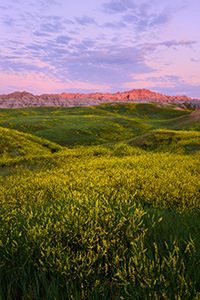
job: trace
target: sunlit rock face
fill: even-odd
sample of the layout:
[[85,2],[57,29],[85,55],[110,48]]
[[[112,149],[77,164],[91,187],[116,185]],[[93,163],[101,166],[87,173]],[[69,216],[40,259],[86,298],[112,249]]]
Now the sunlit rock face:
[[115,102],[144,102],[149,103],[153,102],[164,103],[174,103],[181,104],[185,103],[189,104],[193,108],[200,107],[200,100],[196,99],[191,99],[184,95],[182,96],[168,96],[153,92],[149,90],[145,89],[133,89],[132,91],[118,92],[113,94],[107,93],[98,93],[100,92],[86,94],[82,93],[72,93],[52,94],[33,95],[33,94],[26,92],[16,92],[6,95],[0,95],[0,108],[12,108],[45,106],[49,107],[51,106],[55,107],[59,106],[63,107],[86,106],[99,105],[101,104]]

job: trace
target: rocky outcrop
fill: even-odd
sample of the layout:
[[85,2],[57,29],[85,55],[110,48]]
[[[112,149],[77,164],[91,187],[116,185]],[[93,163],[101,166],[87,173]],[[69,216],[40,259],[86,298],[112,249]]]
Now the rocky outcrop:
[[34,95],[30,93],[26,92],[16,92],[6,95],[0,95],[0,108],[12,108],[46,106],[54,106],[52,107],[61,106],[65,107],[84,106],[88,106],[99,105],[104,103],[119,102],[138,102],[136,103],[145,102],[156,102],[165,104],[168,103],[173,103],[182,104],[187,103],[191,108],[200,107],[200,100],[188,98],[187,96],[168,96],[153,92],[149,90],[145,89],[134,89],[131,91],[126,91],[122,93],[118,92],[113,94],[107,93],[98,93],[100,92],[86,94],[82,93],[73,93],[51,94]]
[[194,99],[189,102],[188,103],[191,108],[199,108],[200,110],[200,100],[198,99]]
[[198,120],[200,120],[200,108],[196,108],[195,111],[193,111],[190,115],[193,119]]

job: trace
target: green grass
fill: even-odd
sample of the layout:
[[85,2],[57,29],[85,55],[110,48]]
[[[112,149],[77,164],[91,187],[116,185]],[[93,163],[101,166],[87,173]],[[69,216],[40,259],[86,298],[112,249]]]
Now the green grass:
[[162,108],[152,104],[119,104],[108,104],[92,107],[55,108],[53,107],[47,108],[24,108],[13,110],[12,109],[0,110],[0,127],[13,129],[47,139],[63,146],[73,147],[79,145],[88,145],[122,141],[128,139],[143,135],[151,130],[160,128],[173,129],[175,123],[182,125],[182,118],[189,118],[190,122],[185,124],[184,129],[197,129],[199,123],[188,116],[191,111],[187,110],[181,111],[175,110],[171,108]]
[[157,152],[162,152],[160,151],[166,152],[188,154],[193,154],[200,151],[200,132],[194,131],[185,131],[165,130],[161,129],[159,130],[155,130],[141,137],[136,138],[128,142],[130,145],[135,147],[136,146],[146,150]]
[[129,103],[125,104],[121,103],[117,103],[113,104],[110,104],[112,105],[106,104],[98,107],[108,112],[123,115],[134,117],[139,117],[139,118],[159,120],[162,119],[169,119],[176,118],[182,116],[188,115],[189,111],[190,110],[182,110],[184,111],[176,110],[172,109],[174,108],[166,107],[167,108],[160,107],[155,104],[139,104]]
[[10,162],[11,164],[23,161],[29,157],[34,156],[38,157],[52,153],[62,150],[62,147],[59,145],[44,139],[39,138],[29,134],[22,133],[17,131],[4,128],[0,128],[0,166],[8,166]]
[[[172,130],[172,125],[184,118],[190,118],[189,129],[193,120],[188,115],[190,111],[174,111],[170,109],[158,108],[153,105],[118,104],[89,108],[46,108],[10,110],[1,110],[0,123],[7,128],[0,127],[0,296],[0,300],[37,299],[59,300],[71,299],[78,300],[95,299],[172,300],[200,300],[200,183],[200,133],[194,130]],[[57,139],[61,145],[69,145],[69,149],[54,143]],[[125,143],[118,142],[127,139]],[[14,130],[18,128],[21,132]]]
[[182,116],[175,119],[165,121],[160,124],[160,126],[167,128],[169,128],[175,130],[193,130],[200,131],[200,124],[199,120],[196,120],[191,117],[188,115],[184,116]]

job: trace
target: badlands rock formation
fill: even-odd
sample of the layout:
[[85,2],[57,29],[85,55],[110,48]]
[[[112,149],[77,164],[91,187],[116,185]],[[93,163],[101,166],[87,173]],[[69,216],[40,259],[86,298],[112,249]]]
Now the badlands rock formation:
[[88,94],[78,93],[47,94],[43,94],[39,96],[26,92],[16,92],[6,95],[0,95],[0,108],[14,108],[44,106],[50,107],[51,106],[55,107],[58,106],[68,107],[81,106],[88,106],[99,105],[104,103],[119,102],[134,102],[138,103],[143,102],[156,102],[165,104],[168,103],[174,103],[181,104],[188,103],[192,108],[199,107],[200,109],[200,100],[188,98],[187,96],[168,96],[153,92],[146,89],[133,89],[132,91],[128,91],[121,93],[120,92],[112,94],[108,93],[92,93]]

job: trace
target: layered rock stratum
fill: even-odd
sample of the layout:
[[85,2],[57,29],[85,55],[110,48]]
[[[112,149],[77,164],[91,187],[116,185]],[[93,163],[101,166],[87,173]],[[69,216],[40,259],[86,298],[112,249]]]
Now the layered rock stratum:
[[49,107],[66,107],[83,106],[87,106],[100,105],[106,103],[121,102],[152,103],[169,104],[174,103],[178,105],[182,105],[187,104],[192,108],[200,108],[200,99],[193,99],[186,96],[168,96],[153,92],[149,90],[145,89],[134,89],[130,91],[118,92],[113,94],[109,93],[98,93],[100,92],[86,94],[82,93],[72,93],[50,94],[34,95],[30,93],[26,92],[15,92],[10,94],[4,95],[0,95],[0,108],[11,108],[34,107],[40,107],[44,106]]

